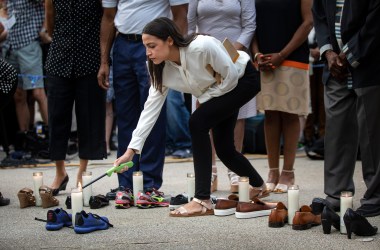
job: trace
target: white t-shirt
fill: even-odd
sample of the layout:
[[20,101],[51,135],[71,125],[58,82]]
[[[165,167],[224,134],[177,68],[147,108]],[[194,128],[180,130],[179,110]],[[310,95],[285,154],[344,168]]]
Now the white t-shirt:
[[170,18],[171,14],[171,10],[170,7],[189,3],[189,0],[102,0],[103,8],[113,8],[117,7],[117,11],[116,16],[114,22],[116,27],[118,31],[124,34],[141,34],[144,27],[148,23],[154,19],[160,17],[166,17]]
[[[185,93],[189,93],[197,97],[201,104],[212,98],[224,95],[235,88],[239,80],[244,74],[246,66],[250,59],[249,55],[243,51],[239,51],[239,57],[234,64],[221,42],[214,37],[208,36],[198,35],[196,39],[190,43],[188,47],[179,47],[181,64],[180,66],[170,61],[165,61],[165,66],[163,70],[163,85],[161,93],[152,86],[150,88],[148,97],[136,128],[132,134],[132,138],[128,147],[140,151],[144,144],[159,115],[166,98],[169,88]],[[222,83],[217,84],[214,77],[207,71],[206,67],[209,63],[215,71],[221,74],[223,79]]]

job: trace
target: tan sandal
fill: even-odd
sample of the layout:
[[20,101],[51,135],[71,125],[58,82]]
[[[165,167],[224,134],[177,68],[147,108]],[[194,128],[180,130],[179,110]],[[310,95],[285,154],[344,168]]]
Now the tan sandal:
[[47,208],[57,206],[59,205],[59,200],[56,199],[53,195],[53,189],[52,189],[45,185],[44,185],[39,188],[40,198],[41,196],[42,206],[43,208]]
[[27,188],[24,188],[20,190],[17,195],[19,199],[20,204],[20,208],[25,208],[31,206],[35,206],[35,197],[33,196],[33,192],[31,189]]
[[254,187],[250,186],[249,197],[250,195],[250,200],[254,200],[256,198],[262,198],[266,197],[270,195],[270,191],[267,188],[265,183],[260,187]]
[[[169,216],[174,217],[192,217],[199,216],[214,215],[214,210],[211,205],[206,204],[205,202],[196,198],[194,198],[191,200],[201,205],[202,206],[202,210],[198,212],[189,213],[183,206],[178,208],[170,213]],[[178,212],[180,213],[175,213]]]
[[235,173],[229,170],[228,172],[228,176],[230,181],[230,192],[233,193],[238,193],[239,189],[239,176]]
[[[280,194],[287,193],[288,189],[288,185],[286,184],[278,183],[275,188],[274,187],[273,193]],[[292,170],[282,170],[282,172],[289,173],[294,173],[294,169]],[[294,182],[294,177],[293,179],[293,184]],[[290,185],[292,185],[291,183]]]

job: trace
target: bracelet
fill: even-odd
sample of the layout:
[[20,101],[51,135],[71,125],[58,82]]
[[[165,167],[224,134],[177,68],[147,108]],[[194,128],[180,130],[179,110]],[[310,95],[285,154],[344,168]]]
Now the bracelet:
[[257,57],[260,55],[262,55],[262,53],[258,52],[256,53],[255,53],[254,57],[254,61],[257,61]]

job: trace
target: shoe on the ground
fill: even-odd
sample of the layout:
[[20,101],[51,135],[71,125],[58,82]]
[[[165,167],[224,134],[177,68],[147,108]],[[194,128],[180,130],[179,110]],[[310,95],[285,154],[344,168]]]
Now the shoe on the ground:
[[288,222],[288,210],[285,205],[281,202],[278,202],[276,206],[276,208],[272,209],[270,214],[269,217],[268,226],[274,228],[279,228],[284,226],[286,222],[287,224]]
[[4,206],[9,205],[10,201],[10,199],[8,198],[4,198],[1,192],[0,193],[0,206]]
[[355,212],[364,217],[372,217],[380,215],[380,204],[362,204]]
[[235,214],[236,210],[236,208],[239,202],[235,200],[225,199],[217,199],[216,204],[214,210],[214,215],[219,216],[226,216],[230,215]]
[[174,197],[171,197],[170,201],[169,206],[170,211],[172,211],[187,203],[188,203],[188,195],[186,194],[180,194]]
[[104,195],[98,194],[98,195],[90,197],[89,204],[91,209],[98,209],[105,206],[109,205],[109,201]]
[[65,203],[67,209],[71,209],[72,205],[72,200],[70,195],[68,196],[67,197]]
[[106,198],[109,200],[115,200],[116,196],[116,193],[119,191],[124,191],[125,189],[125,187],[121,186],[120,187],[113,189],[109,190],[111,191],[106,194]]
[[321,223],[321,214],[315,215],[317,214],[314,214],[310,206],[303,205],[300,209],[300,210],[295,213],[295,215],[293,219],[292,229],[295,230],[304,230],[309,229],[314,226],[320,225]]
[[66,211],[61,208],[58,208],[54,210],[48,210],[47,215],[47,222],[45,228],[50,231],[53,231],[58,230],[65,226],[66,227],[70,227],[72,224],[72,215],[67,213]]
[[171,155],[172,157],[176,159],[180,159],[191,158],[192,156],[192,151],[189,149],[177,149],[179,150],[175,150]]
[[230,192],[233,193],[238,193],[239,189],[239,176],[235,173],[231,171],[230,172],[229,170],[228,175],[230,182]]
[[144,194],[139,192],[137,196],[138,196],[136,203],[137,208],[145,208],[164,207],[168,207],[170,202],[170,197],[166,197],[163,192],[161,192],[154,188],[150,189],[147,189]]
[[109,222],[108,218],[99,216],[95,214],[89,213],[84,212],[86,211],[81,211],[80,213],[76,213],[74,231],[79,234],[89,233],[98,230],[105,230],[109,228],[109,227],[113,227],[113,225],[109,223]]
[[126,209],[131,207],[134,203],[133,192],[131,189],[127,188],[128,189],[125,189],[116,193],[115,203],[115,207],[118,209]]
[[47,208],[60,205],[59,204],[59,200],[54,197],[53,194],[53,189],[52,189],[45,185],[44,185],[39,188],[39,192],[41,199],[42,204],[40,205],[44,208]]
[[27,188],[24,188],[20,190],[17,195],[20,203],[20,208],[25,208],[31,206],[35,206],[35,196],[33,196],[33,192],[31,189]]
[[236,208],[235,217],[241,219],[253,218],[257,217],[266,216],[270,215],[272,209],[276,208],[277,204],[277,203],[262,202],[262,201],[257,198],[253,198],[252,202],[239,202]]

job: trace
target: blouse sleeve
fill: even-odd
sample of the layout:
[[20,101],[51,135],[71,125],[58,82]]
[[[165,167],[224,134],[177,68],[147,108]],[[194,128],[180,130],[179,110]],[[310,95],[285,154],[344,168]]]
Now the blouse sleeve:
[[256,28],[256,14],[255,5],[254,1],[250,0],[241,0],[241,19],[242,31],[237,41],[243,45],[247,48],[249,48],[252,39]]
[[134,148],[138,154],[140,154],[147,137],[148,137],[159,116],[164,103],[165,103],[166,97],[168,92],[168,88],[163,86],[162,89],[162,93],[154,88],[156,87],[151,86],[149,90],[149,95],[144,105],[144,109],[141,114],[136,128],[132,134],[132,138],[129,144],[128,148]]
[[198,0],[190,0],[189,4],[188,15],[188,34],[191,34],[196,32],[197,18],[197,14]]

